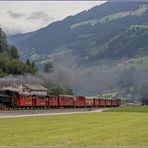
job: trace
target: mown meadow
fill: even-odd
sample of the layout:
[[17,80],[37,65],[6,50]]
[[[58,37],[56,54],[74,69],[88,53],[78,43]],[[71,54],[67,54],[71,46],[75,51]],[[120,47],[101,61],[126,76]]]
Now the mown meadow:
[[148,144],[148,112],[147,114],[148,107],[140,108],[142,111],[140,113],[138,108],[137,111],[131,112],[131,109],[129,109],[129,112],[123,108],[111,109],[112,112],[91,113],[81,114],[63,115],[59,115],[36,117],[28,117],[10,118],[0,119],[0,146],[147,146]]

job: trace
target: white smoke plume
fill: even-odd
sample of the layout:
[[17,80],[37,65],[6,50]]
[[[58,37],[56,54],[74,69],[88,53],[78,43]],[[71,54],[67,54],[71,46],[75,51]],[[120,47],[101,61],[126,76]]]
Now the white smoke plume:
[[20,76],[13,77],[15,76],[9,76],[4,78],[0,80],[1,85],[6,84],[18,82],[21,83],[29,83],[40,84],[45,86],[48,87],[51,85],[60,85],[73,90],[74,94],[79,95],[88,95],[93,96],[98,94],[101,92],[114,90],[120,88],[119,84],[119,80],[122,79],[122,80],[131,81],[132,78],[132,84],[139,87],[143,85],[146,81],[147,76],[148,72],[146,70],[145,72],[139,71],[138,72],[136,76],[137,78],[133,79],[133,75],[132,77],[130,70],[126,73],[125,71],[125,75],[120,75],[124,69],[122,70],[117,69],[113,67],[108,68],[104,69],[99,68],[98,66],[86,67],[79,66],[78,62],[80,58],[75,58],[77,57],[69,53],[65,53],[67,54],[63,54],[56,57],[53,63],[54,71],[51,73],[46,73],[40,72],[36,74],[34,76],[30,75]]

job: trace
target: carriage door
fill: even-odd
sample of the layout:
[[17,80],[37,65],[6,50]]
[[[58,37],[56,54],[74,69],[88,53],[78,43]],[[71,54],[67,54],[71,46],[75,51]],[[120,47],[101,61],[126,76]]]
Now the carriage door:
[[32,97],[32,106],[35,107],[36,105],[36,96],[34,94]]

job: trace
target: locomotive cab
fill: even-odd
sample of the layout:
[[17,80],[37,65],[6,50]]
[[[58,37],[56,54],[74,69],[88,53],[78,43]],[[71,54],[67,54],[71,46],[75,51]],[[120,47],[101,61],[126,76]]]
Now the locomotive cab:
[[18,93],[14,91],[8,90],[0,90],[0,103],[8,107],[9,108],[14,108],[16,106],[17,98]]

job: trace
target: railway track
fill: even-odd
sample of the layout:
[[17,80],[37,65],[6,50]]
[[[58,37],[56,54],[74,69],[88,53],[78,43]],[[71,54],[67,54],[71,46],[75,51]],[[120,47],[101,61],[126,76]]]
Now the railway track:
[[102,111],[107,109],[103,108],[96,108],[98,109],[94,108],[91,109],[85,108],[81,109],[55,109],[39,110],[6,110],[0,111],[0,118],[7,118],[22,117],[37,116],[55,115],[71,114],[84,113],[98,112],[102,112]]

